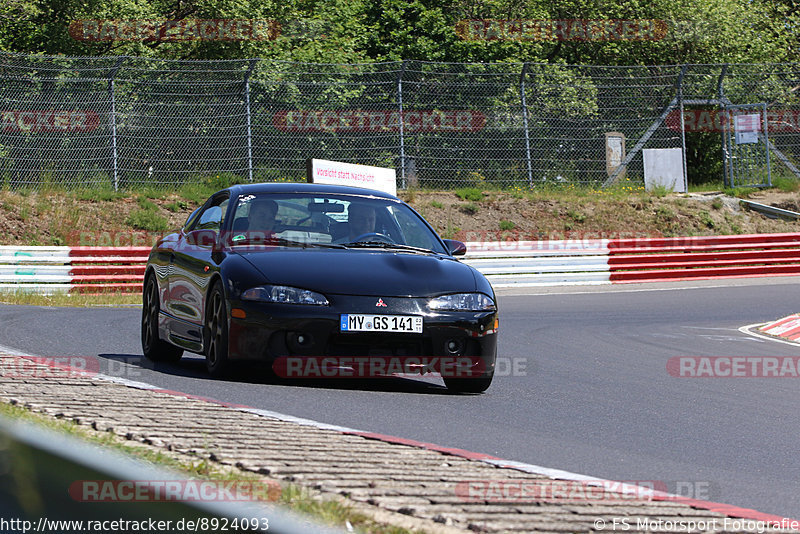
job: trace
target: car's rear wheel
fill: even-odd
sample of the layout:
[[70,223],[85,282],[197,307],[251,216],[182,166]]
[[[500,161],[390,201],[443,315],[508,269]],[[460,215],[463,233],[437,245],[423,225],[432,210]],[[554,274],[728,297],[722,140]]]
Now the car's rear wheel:
[[143,296],[143,302],[141,328],[141,339],[143,354],[146,358],[152,361],[175,362],[181,359],[184,350],[160,339],[158,325],[160,309],[158,287],[155,278],[151,274],[146,281]]
[[473,378],[462,378],[444,377],[443,379],[448,390],[458,393],[480,393],[485,391],[490,385],[494,375],[489,376],[485,376]]
[[223,376],[228,369],[228,325],[227,308],[221,282],[216,282],[212,288],[208,298],[204,330],[204,342],[206,365],[209,374],[215,377]]

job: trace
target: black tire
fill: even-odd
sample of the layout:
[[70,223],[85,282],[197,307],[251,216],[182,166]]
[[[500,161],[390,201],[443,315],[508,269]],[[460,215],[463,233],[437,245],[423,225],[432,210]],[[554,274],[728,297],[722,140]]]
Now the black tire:
[[203,333],[205,358],[208,372],[214,377],[222,377],[228,369],[228,321],[227,308],[224,293],[220,282],[216,282],[210,291],[207,302]]
[[482,393],[489,387],[493,379],[493,375],[485,376],[473,378],[462,378],[444,377],[443,379],[446,386],[449,390],[455,393]]
[[184,350],[164,341],[159,338],[158,321],[160,309],[158,288],[155,277],[151,275],[147,279],[144,284],[141,329],[141,339],[143,354],[147,359],[157,362],[176,362],[181,360]]

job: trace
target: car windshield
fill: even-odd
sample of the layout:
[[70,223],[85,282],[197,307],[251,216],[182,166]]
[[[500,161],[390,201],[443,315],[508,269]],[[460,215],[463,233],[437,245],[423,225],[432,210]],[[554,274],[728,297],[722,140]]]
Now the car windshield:
[[335,248],[371,248],[385,250],[406,250],[412,252],[426,252],[447,253],[437,236],[415,211],[402,202],[365,196],[302,193],[245,194],[237,199],[230,228],[230,242],[232,246],[260,243],[282,246],[331,246]]

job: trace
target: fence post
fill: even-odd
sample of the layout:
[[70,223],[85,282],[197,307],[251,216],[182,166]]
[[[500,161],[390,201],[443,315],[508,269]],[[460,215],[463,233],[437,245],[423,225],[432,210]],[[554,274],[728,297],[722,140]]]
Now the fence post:
[[526,149],[526,156],[529,184],[529,188],[533,188],[532,162],[531,157],[530,141],[528,125],[528,116],[526,100],[525,80],[529,63],[523,63],[523,67],[520,79],[520,90],[523,115],[523,125],[525,137]]
[[[723,168],[723,182],[725,186],[733,187],[728,167],[728,155],[729,151],[727,135],[727,130],[730,124],[726,121],[728,117],[727,113],[722,113],[726,120],[725,125],[720,133],[721,137],[721,141]],[[727,63],[722,66],[717,85],[717,97],[722,103],[723,111],[727,110],[724,103],[727,99],[724,93],[724,79],[727,73],[728,65]]]
[[114,84],[114,79],[126,56],[120,56],[110,74],[109,83],[109,88],[111,104],[111,110],[109,119],[111,128],[112,153],[113,179],[113,183],[114,191],[118,191],[119,182],[118,175],[118,160],[117,143],[116,120],[116,112]]
[[251,121],[250,87],[249,80],[256,63],[256,59],[251,59],[248,69],[245,75],[245,93],[247,132],[247,147],[248,169],[248,179],[251,183],[253,180],[252,140]]
[[688,66],[684,65],[681,70],[678,81],[678,94],[680,105],[679,109],[680,113],[680,122],[682,145],[682,157],[684,189],[687,193],[689,191],[688,186],[687,156],[686,151],[687,151],[685,129],[684,103],[683,86],[683,82],[686,72]]
[[398,76],[397,88],[398,94],[399,116],[399,130],[400,154],[401,176],[401,189],[406,189],[405,161],[404,138],[404,112],[402,86],[403,77],[406,67],[406,60],[402,60],[401,67]]

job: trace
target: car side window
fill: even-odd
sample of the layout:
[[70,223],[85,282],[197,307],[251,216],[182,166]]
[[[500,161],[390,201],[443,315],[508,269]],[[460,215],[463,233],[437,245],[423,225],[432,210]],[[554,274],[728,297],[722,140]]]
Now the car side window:
[[194,228],[196,230],[211,230],[217,232],[221,229],[223,222],[223,218],[226,211],[229,199],[225,197],[221,197],[207,207],[199,216],[198,220]]

